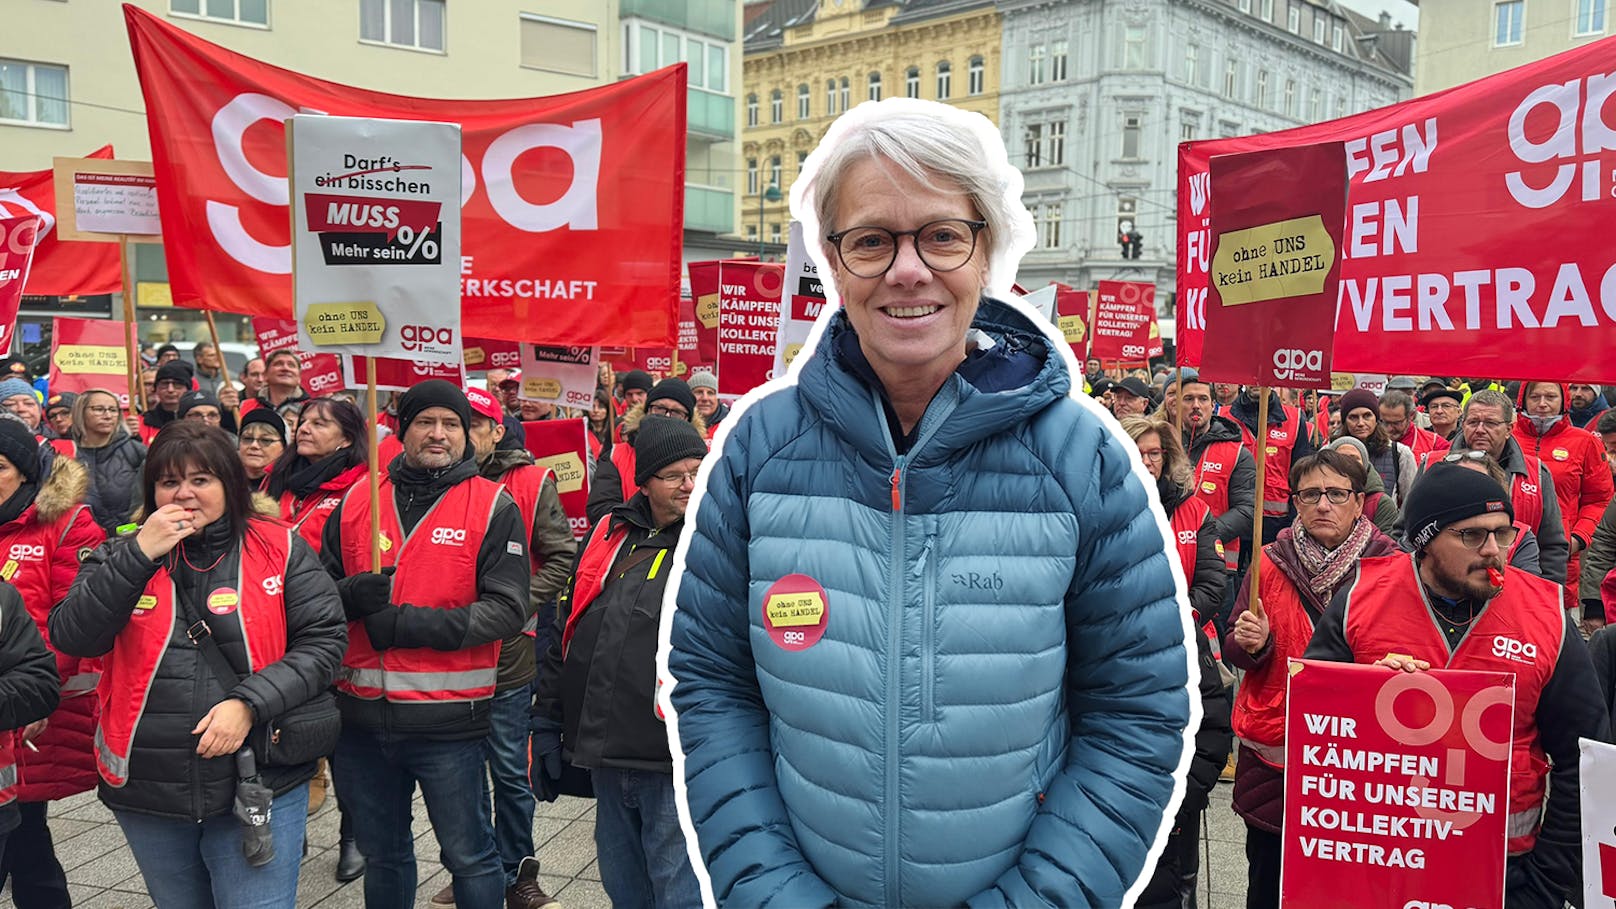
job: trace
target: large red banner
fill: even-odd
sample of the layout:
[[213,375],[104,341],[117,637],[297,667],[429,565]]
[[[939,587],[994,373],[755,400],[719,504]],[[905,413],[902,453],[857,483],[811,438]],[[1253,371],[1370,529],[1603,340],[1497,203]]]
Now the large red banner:
[[1206,335],[1212,342],[1204,354],[1201,371],[1211,380],[1265,386],[1330,389],[1335,306],[1346,190],[1344,150],[1340,142],[1215,157],[1210,164],[1212,195],[1241,201],[1216,211],[1212,220],[1211,296],[1206,311]]
[[33,215],[15,218],[0,218],[0,353],[8,353],[11,347],[23,293],[42,228],[41,219]]
[[588,499],[591,473],[588,466],[589,450],[587,419],[578,418],[557,420],[523,422],[525,447],[541,466],[549,468],[556,478],[559,498],[576,540],[582,540],[589,530],[585,507]]
[[[553,97],[515,100],[433,100],[385,94],[319,80],[249,58],[194,37],[128,4],[124,11],[146,106],[173,297],[181,305],[283,318],[292,316],[290,236],[284,120],[301,111],[356,117],[450,121],[463,126],[462,203],[464,242],[461,286],[462,328],[469,335],[561,345],[671,345],[675,342],[684,190],[686,68],[683,64],[596,88]],[[356,170],[388,163],[356,161]]]
[[742,395],[772,378],[782,299],[784,270],[781,264],[725,260],[720,263],[719,327],[716,369],[720,394]]
[[1178,278],[1180,334],[1198,324],[1208,295],[1209,221],[1215,202],[1206,183],[1209,159],[1216,155],[1335,141],[1345,142],[1349,181],[1348,218],[1336,313],[1335,369],[1346,371],[1451,374],[1462,359],[1465,374],[1507,379],[1555,377],[1602,383],[1616,380],[1616,249],[1606,242],[1616,202],[1615,80],[1607,76],[1616,41],[1609,38],[1452,89],[1339,120],[1256,136],[1185,143],[1179,149]]
[[53,319],[51,357],[47,385],[53,393],[68,391],[80,393],[93,389],[104,389],[116,395],[126,409],[129,405],[128,348],[132,327],[126,322],[57,317]]
[[[34,260],[24,292],[31,295],[63,296],[104,294],[120,291],[122,284],[118,245],[114,243],[58,240],[56,229],[56,207],[53,171],[0,172],[0,218],[35,216],[44,224],[34,254]],[[109,144],[87,156],[102,159],[111,159],[114,151]]]
[[1404,908],[1410,906],[1502,907],[1515,677],[1513,673],[1440,670],[1410,673],[1363,665],[1293,660],[1287,695],[1285,805],[1280,904],[1318,909]]
[[1155,285],[1142,282],[1100,281],[1097,289],[1094,320],[1090,334],[1090,355],[1107,360],[1145,361],[1164,352],[1156,316],[1155,303]]
[[339,355],[328,353],[310,353],[298,347],[299,340],[296,323],[289,320],[254,318],[252,322],[260,357],[266,358],[278,350],[291,349],[298,355],[300,366],[300,383],[305,392],[316,398],[345,388],[342,359]]

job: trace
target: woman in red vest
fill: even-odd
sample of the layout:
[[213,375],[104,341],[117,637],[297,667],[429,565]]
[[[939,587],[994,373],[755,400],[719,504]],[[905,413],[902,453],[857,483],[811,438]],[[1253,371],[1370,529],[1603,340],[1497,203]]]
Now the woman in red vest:
[[323,528],[333,509],[350,487],[366,478],[368,469],[367,429],[363,415],[353,403],[333,398],[319,398],[308,401],[303,407],[293,446],[285,451],[270,471],[267,492],[279,505],[281,519],[293,525],[304,539],[318,552]]
[[1247,907],[1278,907],[1284,789],[1284,724],[1288,658],[1303,656],[1318,620],[1337,591],[1351,582],[1361,558],[1399,553],[1397,543],[1379,531],[1363,513],[1367,475],[1365,466],[1338,451],[1327,449],[1300,459],[1292,466],[1289,481],[1297,518],[1264,548],[1259,584],[1259,610],[1248,610],[1250,574],[1237,597],[1234,620],[1223,649],[1235,666],[1245,671],[1235,701],[1232,726],[1239,745],[1232,805],[1247,825],[1246,852],[1248,863]]
[[[327,695],[346,647],[344,620],[335,587],[306,542],[279,520],[253,513],[246,477],[230,437],[217,427],[177,420],[154,440],[143,475],[144,522],[138,533],[116,538],[89,555],[68,596],[50,616],[51,640],[67,654],[102,658],[104,670],[98,689],[101,714],[95,752],[101,779],[100,796],[122,827],[154,903],[165,906],[294,907],[310,779],[318,756],[331,750],[340,722]],[[262,785],[274,793],[268,824],[274,856],[256,868],[244,858],[241,824],[231,813],[238,787],[238,752],[255,754]]]
[[[0,578],[17,588],[34,623],[43,633],[50,610],[66,596],[84,554],[106,538],[85,502],[89,487],[89,472],[79,461],[57,456],[47,476],[43,475],[35,435],[20,419],[0,417]],[[95,783],[93,744],[96,712],[93,694],[98,668],[94,663],[59,653],[54,649],[61,687],[61,705],[33,731],[33,747],[16,753],[17,789],[21,825],[9,839],[0,870],[9,880],[18,906],[68,906],[67,875],[55,854],[46,821],[48,802],[89,790]]]

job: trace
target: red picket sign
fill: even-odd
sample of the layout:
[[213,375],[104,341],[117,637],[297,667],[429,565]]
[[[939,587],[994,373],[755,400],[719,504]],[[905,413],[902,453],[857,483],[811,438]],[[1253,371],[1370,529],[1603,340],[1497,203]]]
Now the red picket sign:
[[592,472],[589,468],[589,438],[586,418],[523,422],[525,446],[540,465],[549,468],[555,476],[561,505],[569,520],[575,539],[581,541],[590,529],[585,507],[588,499]]
[[1515,690],[1514,673],[1446,670],[1406,673],[1368,665],[1292,660],[1287,695],[1285,759],[1285,806],[1280,903],[1317,909],[1353,909],[1412,905],[1503,906],[1510,762]]
[[[43,224],[34,253],[34,260],[24,292],[31,295],[61,296],[106,294],[121,291],[122,277],[118,243],[59,240],[56,231],[56,204],[53,169],[23,172],[0,172],[0,218],[38,217]],[[91,158],[110,159],[114,156],[112,146],[107,145],[90,154]]]
[[720,298],[718,352],[716,363],[720,394],[741,395],[772,378],[784,280],[784,270],[781,264],[733,261],[720,262]]
[[1209,301],[1210,223],[1216,202],[1208,185],[1209,160],[1217,155],[1344,141],[1350,187],[1336,314],[1334,368],[1338,371],[1449,375],[1462,359],[1464,374],[1502,379],[1569,378],[1602,384],[1616,381],[1616,251],[1606,242],[1614,184],[1608,160],[1616,84],[1607,77],[1616,39],[1607,38],[1448,90],[1338,120],[1253,136],[1184,143],[1179,148],[1178,270],[1180,362],[1198,363],[1185,339]]
[[515,369],[521,368],[520,342],[487,338],[465,337],[463,351],[464,366],[467,371],[485,371],[496,368]]
[[133,330],[127,322],[58,317],[52,320],[52,342],[48,386],[53,394],[65,391],[80,393],[93,389],[113,391],[126,411],[129,406],[129,379],[127,361],[129,337]]
[[1090,333],[1091,355],[1105,360],[1145,361],[1149,358],[1162,355],[1164,351],[1156,318],[1154,285],[1142,282],[1099,281],[1094,320]]
[[1078,363],[1081,367],[1087,358],[1090,345],[1090,294],[1086,291],[1076,290],[1057,283],[1056,290],[1056,304],[1057,324],[1071,348]]
[[[377,358],[377,390],[407,391],[411,386],[430,379],[441,379],[463,387],[465,383],[464,368],[459,364],[448,364],[387,358]],[[345,383],[349,388],[362,389],[367,387],[368,358],[360,355],[342,357]]]
[[462,329],[466,335],[561,345],[674,344],[681,260],[687,68],[683,63],[648,74],[554,97],[511,100],[433,100],[373,92],[274,67],[190,35],[131,3],[123,7],[147,113],[173,299],[177,304],[286,319],[292,313],[290,230],[284,121],[301,110],[340,116],[456,122],[463,127],[463,206]]
[[720,261],[692,262],[687,267],[696,323],[699,362],[711,364],[716,362],[719,318],[719,271]]

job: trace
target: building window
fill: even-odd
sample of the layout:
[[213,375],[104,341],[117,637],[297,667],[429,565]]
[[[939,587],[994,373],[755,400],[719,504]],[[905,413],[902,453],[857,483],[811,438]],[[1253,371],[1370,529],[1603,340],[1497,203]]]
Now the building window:
[[748,242],[753,243],[758,242],[758,225],[754,224],[747,224],[746,227]]
[[1321,90],[1317,88],[1310,89],[1308,111],[1308,120],[1315,123],[1321,121],[1323,117],[1324,108],[1323,103],[1323,96]]
[[1190,85],[1199,84],[1201,50],[1198,45],[1192,43],[1185,46],[1183,81]]
[[1325,41],[1326,29],[1326,24],[1323,17],[1316,14],[1313,20],[1313,39],[1316,44],[1324,45]]
[[1232,56],[1226,59],[1223,89],[1223,97],[1232,98],[1236,95],[1238,87],[1238,62]]
[[1581,36],[1599,34],[1605,32],[1605,14],[1606,0],[1578,0],[1577,7],[1577,15],[1575,36]]
[[199,17],[212,20],[263,26],[268,26],[268,0],[170,0],[170,12],[175,15]]
[[796,154],[796,173],[800,176],[802,173],[808,152],[804,151],[798,151]]
[[840,81],[839,91],[840,107],[845,112],[850,106],[850,80],[846,77],[842,77]]
[[1230,121],[1220,120],[1218,124],[1218,133],[1220,138],[1229,138],[1239,135],[1240,131],[1238,124]]
[[1296,117],[1296,84],[1294,80],[1286,80],[1284,91],[1283,106],[1284,114],[1288,117]]
[[759,175],[757,158],[747,158],[747,194],[752,195],[758,194],[759,190],[758,179]]
[[771,222],[770,227],[770,242],[777,245],[781,243],[781,226],[779,222]]
[[920,96],[920,71],[918,67],[912,66],[906,70],[905,79],[905,97],[917,100]]
[[869,101],[880,101],[882,96],[882,78],[880,72],[871,72],[868,77],[868,92],[867,96]]
[[748,95],[746,103],[746,123],[748,127],[754,127],[758,126],[759,105],[758,97],[755,92]]
[[0,121],[33,125],[66,127],[70,125],[68,111],[68,67],[0,59]]
[[971,57],[968,63],[968,94],[972,96],[981,95],[985,89],[985,67],[983,58],[979,56]]
[[1181,114],[1180,142],[1193,141],[1199,139],[1199,115],[1191,112],[1186,111]]
[[1343,51],[1344,28],[1339,24],[1334,24],[1332,27],[1331,44],[1333,51],[1339,53]]
[[1041,208],[1041,217],[1039,227],[1041,245],[1046,248],[1059,248],[1062,242],[1061,227],[1063,206],[1061,202],[1051,202],[1044,204]]
[[1045,125],[1045,163],[1050,166],[1064,166],[1064,131],[1065,123],[1061,121],[1051,121]]
[[1300,8],[1293,2],[1288,4],[1287,21],[1287,28],[1292,33],[1297,35],[1300,31]]
[[[729,49],[726,45],[641,21],[625,22],[625,71],[630,74],[643,74],[683,62],[688,66],[689,87],[720,93],[728,93]],[[548,47],[541,47],[538,52],[545,54],[552,52]]]
[[783,98],[782,93],[778,88],[771,93],[771,124],[780,124],[783,120]]
[[593,24],[576,22],[531,14],[521,14],[519,18],[521,67],[592,78],[597,75],[597,29]]
[[1050,64],[1050,82],[1061,82],[1066,80],[1068,71],[1068,41],[1063,39],[1053,42],[1051,47]]
[[1261,9],[1260,16],[1264,21],[1273,22],[1274,14],[1274,0],[1261,0]]
[[937,92],[936,96],[938,100],[948,100],[951,95],[951,64],[945,60],[937,64],[936,73],[936,86]]
[[1495,29],[1494,46],[1521,45],[1523,37],[1524,0],[1502,0],[1495,4]]
[[836,82],[833,78],[827,81],[826,111],[827,115],[834,115],[837,111],[837,101]]
[[784,184],[782,178],[782,159],[780,155],[773,155],[770,160],[769,185],[783,190]]
[[1127,114],[1123,119],[1121,158],[1126,159],[1139,159],[1141,151],[1142,115],[1136,114]]
[[1258,74],[1257,85],[1256,106],[1265,110],[1271,109],[1271,101],[1269,89],[1269,73],[1265,70],[1260,70]]
[[1127,70],[1135,70],[1144,69],[1146,65],[1146,28],[1142,26],[1125,26],[1124,30],[1123,53],[1123,68]]
[[1252,0],[1238,0],[1238,7],[1240,12],[1245,13],[1250,13],[1252,8]]
[[1028,62],[1029,62],[1028,81],[1030,85],[1040,85],[1046,81],[1046,45],[1040,43],[1030,46]]
[[[442,52],[444,50],[445,0],[361,0],[361,40]],[[213,0],[209,0],[209,7],[214,5]]]
[[797,119],[807,119],[810,115],[810,90],[808,84],[800,84],[797,89]]
[[1042,166],[1042,142],[1043,124],[1028,124],[1024,132],[1024,140],[1026,167],[1032,169]]

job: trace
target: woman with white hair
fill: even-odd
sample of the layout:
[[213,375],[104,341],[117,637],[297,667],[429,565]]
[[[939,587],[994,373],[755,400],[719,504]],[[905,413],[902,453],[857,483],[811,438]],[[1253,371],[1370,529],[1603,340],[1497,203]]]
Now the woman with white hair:
[[787,381],[765,387],[728,417],[726,441],[706,463],[665,650],[675,748],[682,750],[688,816],[717,902],[735,905],[1118,905],[1140,874],[1163,822],[1187,745],[1191,654],[1168,560],[1167,525],[1131,443],[1091,400],[1074,398],[1070,349],[1027,309],[998,299],[1032,240],[1031,219],[1018,202],[1022,184],[990,122],[942,104],[897,99],[861,106],[832,126],[792,193],[833,301]]

